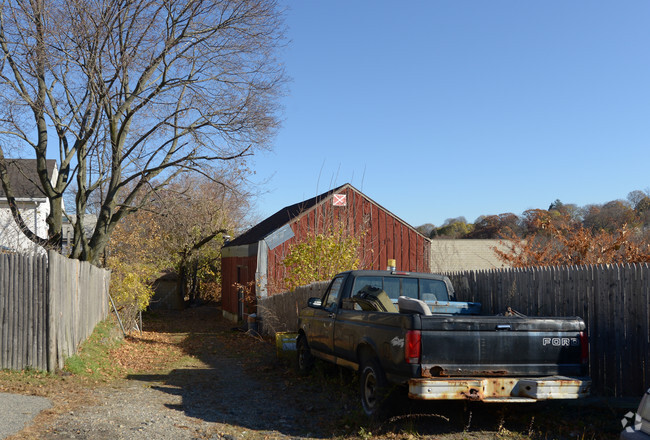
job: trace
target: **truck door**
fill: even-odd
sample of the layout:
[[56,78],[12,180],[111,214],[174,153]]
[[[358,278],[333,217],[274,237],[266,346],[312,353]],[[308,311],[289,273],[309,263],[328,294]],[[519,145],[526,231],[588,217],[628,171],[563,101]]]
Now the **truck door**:
[[313,322],[312,321],[310,342],[311,348],[327,355],[333,355],[333,339],[334,323],[338,309],[341,289],[344,278],[342,277],[335,277],[326,291],[322,301],[322,308],[314,311]]

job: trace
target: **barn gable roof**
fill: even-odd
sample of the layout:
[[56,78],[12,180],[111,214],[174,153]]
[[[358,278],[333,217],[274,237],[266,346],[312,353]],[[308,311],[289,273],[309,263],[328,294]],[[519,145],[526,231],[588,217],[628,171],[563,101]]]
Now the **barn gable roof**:
[[307,200],[285,207],[256,225],[224,246],[225,247],[236,246],[256,243],[266,237],[270,234],[288,223],[306,211],[312,208],[335,193],[350,185],[346,184],[323,193]]
[[428,240],[430,240],[414,228],[359,191],[350,184],[345,184],[304,201],[285,207],[256,225],[224,246],[226,247],[255,244],[268,236],[275,231],[286,225],[312,208],[345,189],[349,188],[358,193],[370,202],[385,211],[403,224]]
[[[40,183],[37,171],[36,159],[6,159],[7,165],[7,170],[9,177],[11,187],[14,197],[19,198],[46,198],[40,186]],[[47,165],[48,175],[52,178],[56,165],[56,160],[46,160]],[[0,197],[5,197],[5,192],[0,184]]]

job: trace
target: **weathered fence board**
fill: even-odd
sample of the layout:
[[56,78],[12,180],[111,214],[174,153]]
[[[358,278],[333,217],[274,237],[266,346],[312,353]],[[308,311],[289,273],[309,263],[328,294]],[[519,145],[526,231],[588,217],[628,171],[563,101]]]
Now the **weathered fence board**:
[[108,285],[110,273],[86,263],[68,259],[52,251],[45,255],[32,256],[13,254],[0,254],[0,368],[23,369],[27,367],[51,371],[62,367],[65,358],[75,353],[80,343],[90,335],[97,323],[108,316]]
[[501,313],[509,306],[529,316],[581,316],[585,321],[590,341],[590,374],[593,380],[593,389],[596,394],[611,396],[635,396],[650,387],[650,266],[646,264],[516,269],[451,273],[450,277],[460,300],[482,302],[484,313],[492,314]]
[[[501,314],[509,307],[529,316],[579,316],[585,320],[590,343],[590,372],[593,382],[593,392],[599,395],[621,397],[638,395],[650,387],[650,265],[645,264],[551,267],[460,272],[447,274],[452,281],[459,300],[481,302],[484,314]],[[295,291],[259,300],[258,311],[268,332],[297,331],[297,311],[306,305],[308,297],[320,297],[328,283],[320,283],[300,288]]]
[[327,282],[318,282],[306,286],[298,287],[295,291],[271,296],[258,300],[258,304],[257,308],[258,314],[261,318],[264,331],[269,334],[280,332],[296,332],[298,329],[298,313],[300,309],[307,306],[307,302],[310,297],[321,297],[329,283]]
[[[28,275],[33,269],[33,260],[20,255],[1,255],[0,260],[0,306],[2,310],[0,314],[0,332],[2,332],[0,339],[0,363],[7,369],[26,362],[30,362],[37,357],[37,349],[33,346],[38,343],[34,325],[40,320],[39,311],[34,304],[36,295],[34,284],[28,279]],[[36,318],[34,322],[25,316]],[[13,266],[13,271],[6,269]]]

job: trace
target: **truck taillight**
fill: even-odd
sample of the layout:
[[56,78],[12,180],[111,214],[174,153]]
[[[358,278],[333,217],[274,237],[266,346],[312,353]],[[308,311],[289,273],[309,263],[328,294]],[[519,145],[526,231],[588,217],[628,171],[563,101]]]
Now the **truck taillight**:
[[420,363],[421,351],[421,332],[418,330],[410,330],[406,332],[405,349],[405,359],[406,363],[411,364],[416,364]]
[[589,358],[589,350],[588,337],[586,331],[580,332],[581,355],[581,360],[582,364],[588,364]]

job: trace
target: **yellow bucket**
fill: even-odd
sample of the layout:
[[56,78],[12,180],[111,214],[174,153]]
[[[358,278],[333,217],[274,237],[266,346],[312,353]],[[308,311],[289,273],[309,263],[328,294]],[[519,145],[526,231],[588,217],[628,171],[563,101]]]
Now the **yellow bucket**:
[[298,334],[290,332],[279,332],[275,334],[276,342],[276,350],[278,358],[286,358],[295,356],[296,348],[296,341]]

